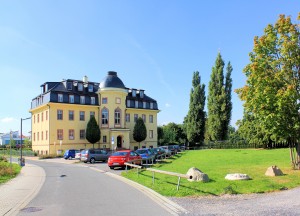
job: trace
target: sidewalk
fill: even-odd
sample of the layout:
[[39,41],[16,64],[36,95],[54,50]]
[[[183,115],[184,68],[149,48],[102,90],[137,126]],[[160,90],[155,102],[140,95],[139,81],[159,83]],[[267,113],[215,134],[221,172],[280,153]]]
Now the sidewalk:
[[6,216],[17,215],[19,211],[27,205],[37,194],[41,188],[45,180],[45,173],[42,168],[32,164],[26,164],[21,170],[20,174],[15,178],[4,184],[0,185],[0,215]]

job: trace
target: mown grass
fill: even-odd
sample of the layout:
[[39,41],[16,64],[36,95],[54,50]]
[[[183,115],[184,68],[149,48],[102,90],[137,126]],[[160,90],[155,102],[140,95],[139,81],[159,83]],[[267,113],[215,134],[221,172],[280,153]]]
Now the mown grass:
[[[209,195],[238,194],[263,193],[293,188],[300,185],[300,171],[291,169],[288,149],[265,150],[245,149],[241,150],[237,149],[207,150],[188,151],[177,155],[163,163],[155,165],[153,168],[185,174],[192,167],[196,167],[209,176],[210,180],[208,183],[196,182],[190,182],[185,179],[181,179],[179,191],[176,190],[178,178],[173,176],[155,173],[155,182],[153,186],[152,182],[152,172],[143,170],[138,177],[135,170],[121,173],[123,176],[146,186],[165,196],[202,196]],[[248,174],[252,180],[236,181],[225,180],[225,176],[230,173],[241,173]],[[273,165],[277,165],[283,172],[284,176],[271,177],[265,176],[266,169]]]
[[1,157],[0,160],[0,184],[2,184],[17,176],[20,172],[21,171],[21,167],[17,164],[13,163],[11,164],[3,157]]

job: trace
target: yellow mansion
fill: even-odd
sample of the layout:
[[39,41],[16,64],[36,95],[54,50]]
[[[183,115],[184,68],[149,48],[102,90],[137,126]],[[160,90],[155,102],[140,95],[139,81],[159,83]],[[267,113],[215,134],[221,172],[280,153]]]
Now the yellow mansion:
[[56,154],[57,151],[62,151],[68,149],[82,149],[94,147],[85,138],[86,127],[91,115],[94,115],[100,128],[101,134],[100,141],[94,145],[95,148],[118,149],[122,148],[127,149],[136,149],[140,146],[133,138],[133,128],[138,117],[142,117],[147,129],[147,138],[141,143],[141,147],[157,147],[157,113],[159,112],[157,102],[153,99],[147,96],[142,89],[126,88],[121,79],[118,77],[116,72],[110,71],[101,83],[94,82],[90,82],[86,76],[81,80],[66,79],[60,82],[47,82],[41,85],[42,93],[32,100],[30,112],[32,116],[32,149],[39,154]]

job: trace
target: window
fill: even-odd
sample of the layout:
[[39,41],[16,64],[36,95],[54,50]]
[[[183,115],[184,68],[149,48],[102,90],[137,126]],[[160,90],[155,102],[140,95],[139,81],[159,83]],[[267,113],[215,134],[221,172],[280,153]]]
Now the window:
[[102,104],[107,104],[108,101],[107,98],[102,98]]
[[149,138],[151,138],[152,140],[153,136],[153,130],[150,130],[149,133]]
[[138,114],[134,114],[134,122],[136,122],[138,118]]
[[83,139],[85,139],[85,130],[80,130],[80,137],[81,141]]
[[91,104],[94,105],[95,105],[95,97],[91,97]]
[[130,107],[131,101],[129,100],[127,100],[127,107]]
[[133,89],[132,92],[132,96],[135,97],[136,97],[136,90]]
[[69,131],[69,140],[74,140],[74,131],[75,130],[71,129]]
[[41,116],[41,121],[43,122],[44,117],[44,113],[42,111]]
[[37,139],[39,142],[39,132],[37,132]]
[[83,91],[83,84],[82,83],[78,83],[78,91]]
[[80,96],[80,104],[85,104],[85,96]]
[[153,102],[151,102],[150,105],[150,109],[153,109]]
[[63,120],[63,110],[57,110],[57,120]]
[[69,95],[69,103],[74,103],[74,95]]
[[80,111],[80,121],[85,121],[85,112],[84,111]]
[[108,123],[108,111],[105,107],[102,111],[102,125],[107,125]]
[[67,90],[72,90],[72,82],[67,82]]
[[107,136],[103,136],[103,143],[107,143]]
[[45,115],[47,115],[45,117],[47,122],[48,118],[48,112],[47,110]]
[[135,108],[138,108],[139,106],[139,102],[137,101],[135,101]]
[[57,140],[63,140],[63,129],[58,129],[57,132]]
[[43,130],[41,133],[41,140],[43,140]]
[[73,110],[69,110],[69,120],[72,121],[74,120],[74,111]]
[[144,96],[144,91],[141,91],[140,89],[140,98],[143,98]]
[[39,124],[39,113],[37,116],[37,121]]
[[93,116],[95,116],[95,112],[94,111],[90,111],[90,118]]
[[48,140],[48,131],[46,131],[45,141],[46,140]]
[[127,113],[125,119],[126,117],[126,122],[130,122],[130,114]]
[[143,108],[146,109],[146,102],[143,102]]
[[63,102],[63,94],[58,94],[58,102]]
[[115,112],[115,123],[116,125],[120,125],[121,116],[121,112],[120,109],[116,109]]
[[90,84],[88,86],[88,92],[93,92],[93,86],[94,85]]
[[146,122],[146,115],[144,114],[142,114],[142,118],[144,122],[145,124]]
[[117,96],[116,100],[116,104],[121,104],[121,98],[118,98]]
[[153,115],[149,115],[149,122],[152,123],[153,123]]

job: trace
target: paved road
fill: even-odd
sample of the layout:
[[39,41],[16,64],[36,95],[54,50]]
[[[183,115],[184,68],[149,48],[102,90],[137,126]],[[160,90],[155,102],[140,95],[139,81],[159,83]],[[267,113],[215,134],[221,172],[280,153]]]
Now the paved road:
[[[155,198],[147,196],[139,190],[127,184],[121,180],[115,178],[100,170],[101,164],[63,164],[63,163],[32,161],[31,163],[42,167],[46,173],[46,179],[44,184],[37,196],[26,206],[21,211],[18,215],[22,216],[27,215],[41,215],[45,216],[66,215],[133,215],[151,216],[156,215],[171,215],[175,213],[169,209],[161,206]],[[102,165],[104,169],[105,164]]]

